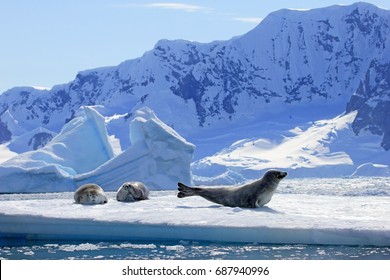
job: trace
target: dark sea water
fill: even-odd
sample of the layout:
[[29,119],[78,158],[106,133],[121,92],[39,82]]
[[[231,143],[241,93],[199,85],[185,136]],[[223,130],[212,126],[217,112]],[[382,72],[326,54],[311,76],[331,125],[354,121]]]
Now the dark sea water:
[[293,245],[287,245],[228,243],[216,243],[181,241],[175,242],[88,242],[76,241],[72,242],[64,241],[59,242],[47,241],[32,241],[0,240],[0,259],[21,260],[25,259],[52,260],[82,260],[86,259],[115,260],[193,260],[209,259],[230,260],[303,260],[307,259],[314,260],[350,260],[354,259],[365,260],[390,260],[390,247],[344,246]]

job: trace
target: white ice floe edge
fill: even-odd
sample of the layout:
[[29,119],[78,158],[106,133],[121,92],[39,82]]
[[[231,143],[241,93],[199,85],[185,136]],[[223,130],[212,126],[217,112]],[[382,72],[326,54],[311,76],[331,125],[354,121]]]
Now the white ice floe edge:
[[0,238],[14,238],[34,240],[50,239],[55,240],[196,240],[201,241],[285,244],[314,244],[390,246],[390,233],[389,220],[386,214],[389,210],[388,197],[341,197],[293,194],[276,194],[268,207],[257,209],[247,209],[224,207],[212,204],[201,198],[178,199],[171,193],[153,194],[150,200],[133,203],[121,203],[111,199],[106,205],[84,206],[75,203],[70,199],[64,199],[1,201],[0,208]]
[[[6,216],[0,215],[0,221],[3,225],[7,225],[7,232],[2,228],[0,238],[35,240],[103,240],[107,241],[118,240],[181,240],[227,242],[258,243],[265,244],[306,244],[329,245],[347,245],[352,246],[359,245],[390,246],[390,239],[387,233],[375,230],[357,230],[325,229],[281,228],[255,227],[234,227],[212,226],[184,226],[160,224],[147,224],[97,221],[47,218],[27,216]],[[45,233],[40,230],[42,225],[46,228]]]

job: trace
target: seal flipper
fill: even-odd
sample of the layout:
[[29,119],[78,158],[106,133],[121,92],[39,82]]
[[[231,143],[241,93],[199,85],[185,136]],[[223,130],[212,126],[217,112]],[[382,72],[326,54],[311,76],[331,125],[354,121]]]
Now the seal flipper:
[[178,184],[178,188],[179,192],[177,196],[178,198],[182,198],[192,196],[198,195],[197,192],[198,188],[195,188],[184,185],[184,184],[179,182]]

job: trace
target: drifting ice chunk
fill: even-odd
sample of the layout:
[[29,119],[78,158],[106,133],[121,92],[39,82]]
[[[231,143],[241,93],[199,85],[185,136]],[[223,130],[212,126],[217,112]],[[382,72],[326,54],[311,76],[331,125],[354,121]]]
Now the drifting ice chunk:
[[53,138],[53,140],[40,150],[27,152],[19,155],[3,163],[0,167],[0,192],[38,192],[75,190],[73,176],[90,171],[107,161],[113,157],[113,151],[108,139],[103,117],[93,109],[85,106],[79,113],[79,116],[75,118],[65,125],[59,135]]
[[172,129],[156,117],[152,110],[148,108],[143,108],[135,112],[135,116],[130,125],[130,137],[132,145],[121,154],[106,163],[95,170],[86,174],[81,175],[76,178],[77,185],[81,185],[87,182],[93,182],[100,185],[106,190],[117,190],[125,181],[138,181],[143,182],[150,190],[175,189],[178,181],[191,185],[191,180],[190,165],[193,157],[194,145],[189,143]]

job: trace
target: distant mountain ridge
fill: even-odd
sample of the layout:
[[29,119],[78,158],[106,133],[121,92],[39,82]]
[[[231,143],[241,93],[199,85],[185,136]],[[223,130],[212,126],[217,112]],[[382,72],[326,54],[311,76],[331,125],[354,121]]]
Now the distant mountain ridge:
[[79,107],[86,105],[103,105],[106,116],[121,115],[124,120],[140,107],[148,106],[153,109],[160,118],[186,136],[195,131],[221,124],[228,125],[235,121],[249,118],[260,119],[271,114],[281,114],[305,107],[331,108],[335,111],[358,111],[353,127],[356,134],[365,129],[375,134],[383,135],[382,146],[385,150],[390,149],[389,88],[390,12],[366,3],[358,3],[348,6],[335,6],[307,11],[281,10],[270,14],[254,29],[243,35],[227,41],[217,41],[205,44],[178,40],[174,41],[160,40],[152,50],[147,52],[140,58],[126,61],[117,66],[94,69],[80,72],[72,82],[56,86],[47,91],[27,87],[11,89],[0,95],[0,142],[10,141],[11,137],[41,127],[58,132],[64,124],[73,118]]

